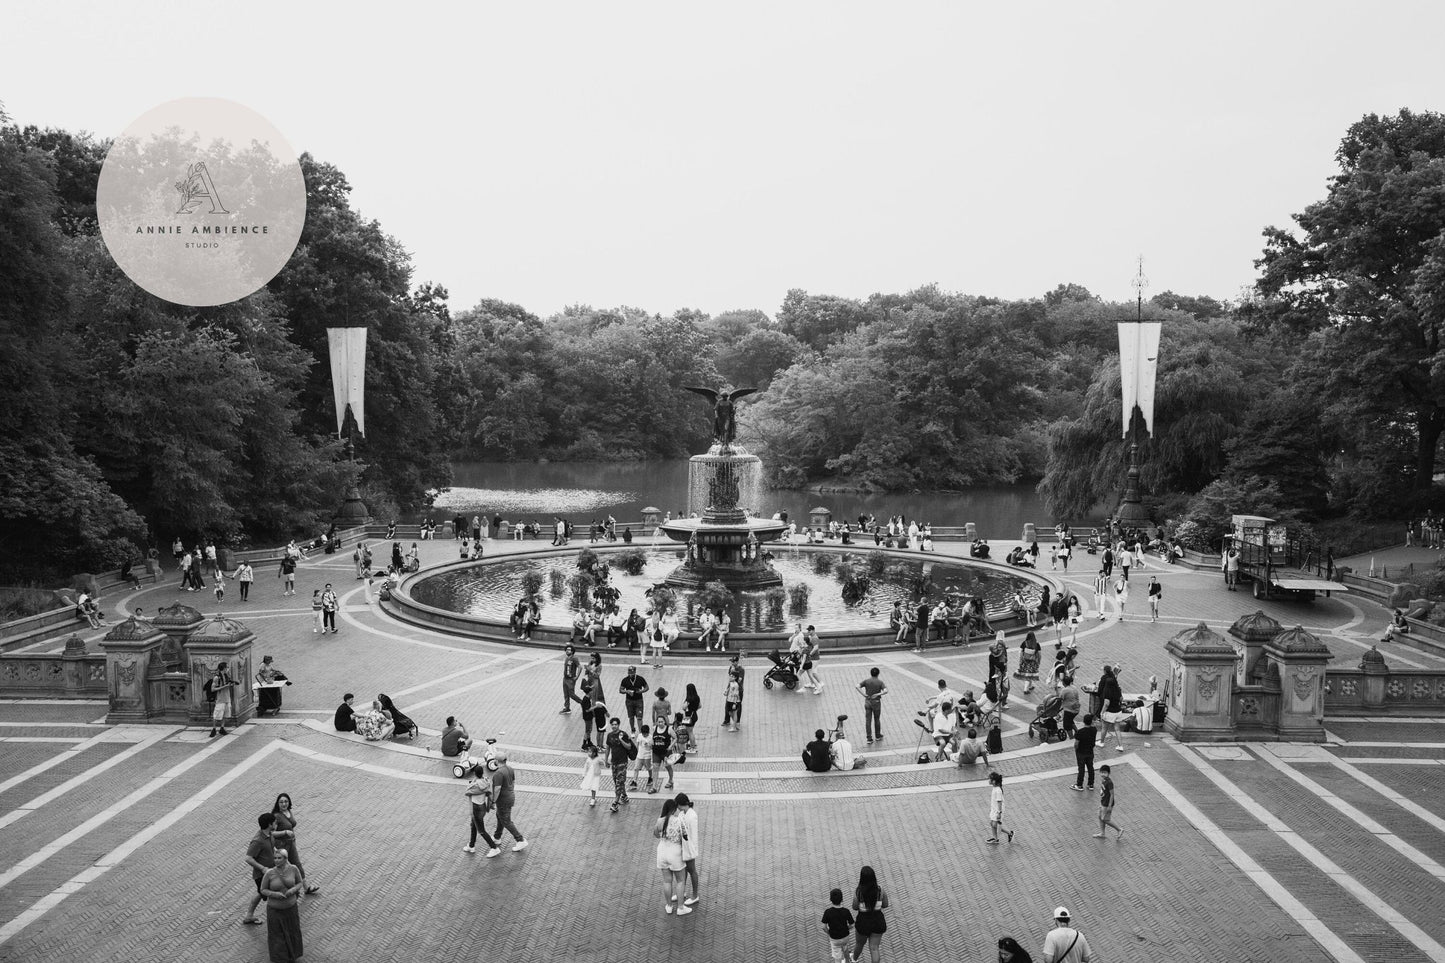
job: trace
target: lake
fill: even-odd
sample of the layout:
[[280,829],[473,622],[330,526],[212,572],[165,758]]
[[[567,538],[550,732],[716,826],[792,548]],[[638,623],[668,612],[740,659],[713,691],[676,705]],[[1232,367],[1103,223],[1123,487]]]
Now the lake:
[[[448,517],[453,513],[498,513],[507,519],[532,519],[547,524],[557,515],[581,524],[612,514],[622,523],[640,519],[643,508],[651,506],[677,515],[686,508],[688,461],[678,460],[619,463],[552,462],[547,463],[467,462],[453,464],[453,487],[438,498],[433,516]],[[1055,520],[1046,513],[1042,497],[1029,485],[979,487],[963,493],[816,493],[794,490],[769,490],[767,504],[756,507],[763,516],[786,510],[791,519],[805,523],[810,509],[826,506],[837,520],[855,520],[860,513],[871,513],[882,519],[896,514],[939,526],[959,526],[974,521],[982,538],[1020,538],[1025,521],[1051,529]]]

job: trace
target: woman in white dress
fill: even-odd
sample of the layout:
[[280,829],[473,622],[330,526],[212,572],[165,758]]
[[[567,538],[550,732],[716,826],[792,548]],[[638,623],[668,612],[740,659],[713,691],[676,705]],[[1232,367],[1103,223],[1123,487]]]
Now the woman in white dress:
[[675,611],[669,611],[662,616],[663,648],[665,652],[680,636],[680,625],[678,617]]

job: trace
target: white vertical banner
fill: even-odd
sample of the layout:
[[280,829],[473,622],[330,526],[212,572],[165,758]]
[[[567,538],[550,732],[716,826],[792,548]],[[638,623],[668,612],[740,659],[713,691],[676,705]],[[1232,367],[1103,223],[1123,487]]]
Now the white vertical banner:
[[338,436],[342,430],[346,408],[349,403],[359,432],[364,438],[365,434],[363,401],[366,341],[368,328],[363,327],[327,328]]
[[1152,436],[1153,412],[1158,352],[1163,323],[1155,321],[1125,321],[1118,324],[1120,353],[1122,424],[1121,435],[1127,438],[1133,410],[1136,405],[1140,408],[1147,431]]

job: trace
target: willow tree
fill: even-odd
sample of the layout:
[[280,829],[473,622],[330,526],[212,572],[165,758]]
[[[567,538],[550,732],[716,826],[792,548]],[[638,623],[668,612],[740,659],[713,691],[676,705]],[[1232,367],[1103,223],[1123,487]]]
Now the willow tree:
[[[1238,325],[1228,320],[1200,321],[1178,312],[1165,312],[1155,395],[1154,434],[1140,445],[1141,480],[1148,491],[1194,493],[1216,478],[1225,469],[1225,444],[1237,433],[1242,413],[1277,379],[1276,360],[1264,345],[1248,341]],[[1083,409],[1075,418],[1057,421],[1050,430],[1046,472],[1038,487],[1051,513],[1057,518],[1080,518],[1121,488],[1127,468],[1127,444],[1120,436],[1120,375],[1116,359],[1110,358],[1099,368],[1085,395]]]

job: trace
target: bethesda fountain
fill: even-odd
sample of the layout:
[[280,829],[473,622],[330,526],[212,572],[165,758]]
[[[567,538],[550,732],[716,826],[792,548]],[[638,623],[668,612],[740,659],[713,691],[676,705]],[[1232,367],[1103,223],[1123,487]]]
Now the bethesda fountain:
[[715,580],[734,590],[757,590],[782,585],[782,578],[770,564],[764,546],[787,532],[786,522],[756,517],[748,509],[757,510],[764,488],[761,460],[736,443],[735,400],[755,392],[756,388],[735,389],[728,384],[719,390],[688,386],[686,390],[707,398],[714,408],[713,444],[706,453],[691,457],[689,467],[689,510],[701,505],[699,517],[673,519],[658,526],[669,539],[687,546],[684,561],[665,578],[665,584],[681,588],[696,588]]

